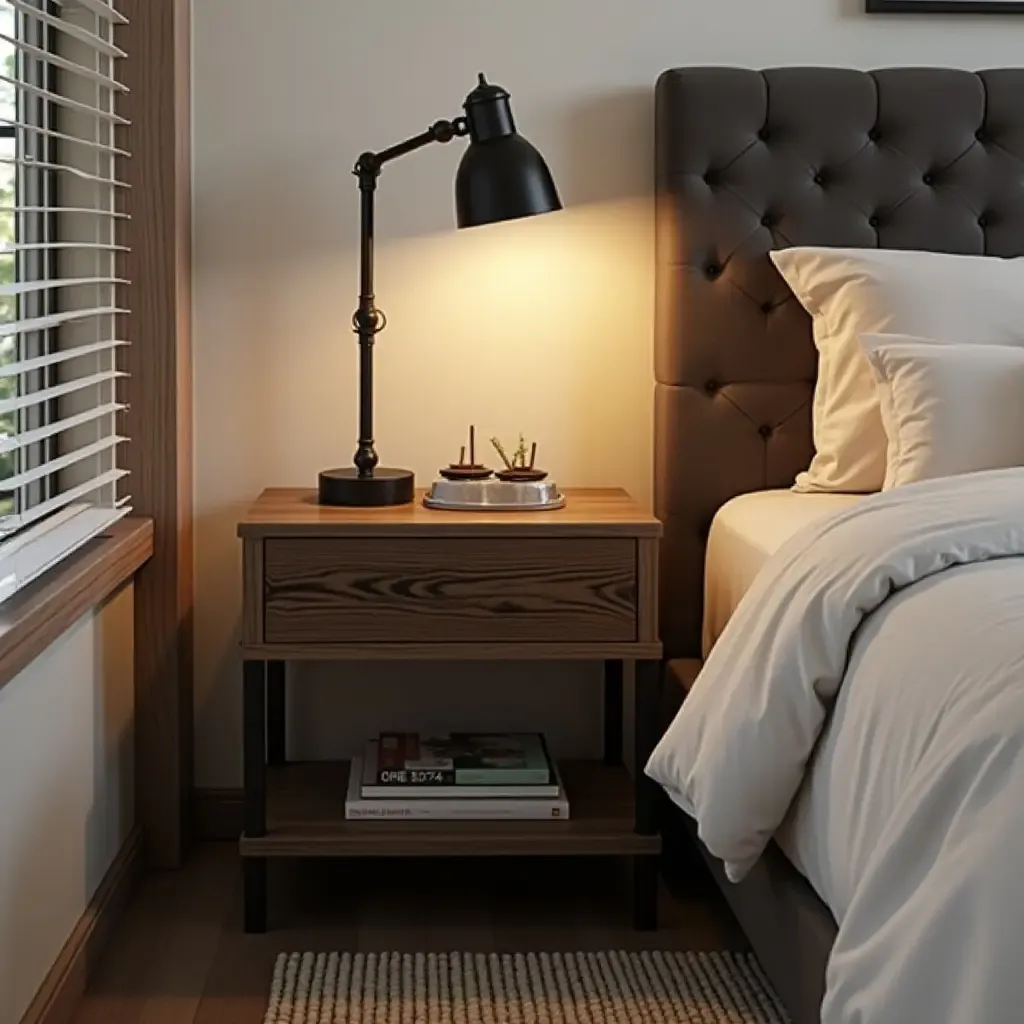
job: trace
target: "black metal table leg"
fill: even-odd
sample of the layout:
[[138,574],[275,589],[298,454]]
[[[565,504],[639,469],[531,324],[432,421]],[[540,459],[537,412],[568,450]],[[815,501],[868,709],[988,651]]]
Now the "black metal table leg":
[[605,765],[618,765],[622,764],[623,714],[623,662],[619,660],[609,660],[604,662],[604,741],[603,756]]
[[657,720],[661,671],[660,661],[646,660],[636,662],[635,669],[634,714],[634,772],[636,807],[636,832],[650,836],[658,831],[657,812],[660,800],[660,791],[656,783],[647,777],[644,770],[657,741],[658,724]]
[[286,763],[286,667],[284,661],[270,661],[266,663],[267,687],[267,763],[271,765],[282,765]]
[[[246,837],[258,837],[266,834],[266,662],[247,659],[244,663],[243,705],[243,758],[244,780],[243,827]],[[244,927],[246,932],[257,933],[266,931],[266,863],[264,858],[245,858],[244,875]]]
[[[635,663],[634,716],[634,774],[635,796],[635,831],[643,835],[652,835],[658,832],[658,811],[661,795],[657,784],[647,777],[644,770],[658,738],[658,713],[662,668],[660,661],[644,660]],[[637,929],[654,930],[657,926],[658,857],[652,855],[634,857],[634,925]]]

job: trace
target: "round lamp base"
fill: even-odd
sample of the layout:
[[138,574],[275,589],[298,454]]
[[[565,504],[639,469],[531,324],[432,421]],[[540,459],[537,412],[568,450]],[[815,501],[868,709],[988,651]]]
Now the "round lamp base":
[[407,470],[377,467],[371,477],[361,477],[354,467],[325,470],[319,474],[318,501],[320,505],[356,507],[377,507],[392,506],[410,503],[414,498],[414,474]]

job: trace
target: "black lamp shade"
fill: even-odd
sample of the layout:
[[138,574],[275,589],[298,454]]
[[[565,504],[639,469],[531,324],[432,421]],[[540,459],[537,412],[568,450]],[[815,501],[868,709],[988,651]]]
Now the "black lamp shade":
[[539,152],[520,135],[512,134],[484,142],[472,142],[463,155],[455,178],[457,224],[461,228],[514,219],[559,210],[562,206],[551,173]]
[[507,91],[499,86],[488,83],[481,73],[478,86],[467,97],[464,106],[471,141],[461,160],[456,177],[456,213],[458,227],[469,227],[530,216],[560,210],[562,205],[551,174],[541,154],[525,139],[516,132]]

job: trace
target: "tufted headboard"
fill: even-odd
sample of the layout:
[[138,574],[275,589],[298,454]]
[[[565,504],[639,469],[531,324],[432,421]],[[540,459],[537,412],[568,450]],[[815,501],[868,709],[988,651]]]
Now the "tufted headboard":
[[786,68],[764,71],[708,67],[667,70],[656,88],[656,345],[655,508],[665,527],[661,567],[661,630],[668,656],[700,657],[704,548],[712,516],[725,501],[742,492],[788,486],[812,456],[810,405],[817,367],[809,320],[767,257],[771,248],[799,245],[900,248],[1008,256],[1024,254],[1024,70],[964,71],[918,67],[866,72],[840,69]]

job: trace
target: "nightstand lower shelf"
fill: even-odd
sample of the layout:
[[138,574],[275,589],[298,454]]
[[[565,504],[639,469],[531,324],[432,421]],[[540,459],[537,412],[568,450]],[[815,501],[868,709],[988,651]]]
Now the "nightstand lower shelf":
[[465,856],[642,856],[660,853],[661,835],[640,835],[634,830],[634,784],[625,768],[586,761],[559,762],[570,804],[570,821],[442,821],[420,822],[396,821],[346,821],[343,815],[349,768],[348,762],[295,763],[267,768],[267,827],[265,836],[241,836],[240,851],[243,857],[335,857],[358,856],[391,857]]

